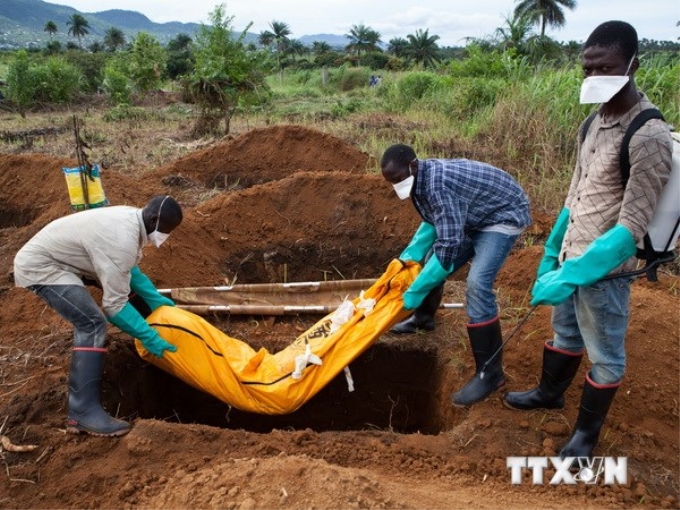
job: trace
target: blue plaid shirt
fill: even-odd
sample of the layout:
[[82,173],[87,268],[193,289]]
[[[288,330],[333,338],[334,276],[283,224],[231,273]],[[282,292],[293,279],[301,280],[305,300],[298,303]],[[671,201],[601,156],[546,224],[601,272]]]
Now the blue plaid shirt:
[[418,171],[412,197],[416,209],[424,221],[434,225],[437,232],[437,239],[432,248],[443,268],[450,268],[459,254],[468,235],[495,225],[504,225],[524,229],[531,224],[529,201],[523,190],[514,178],[504,171],[485,163],[463,159],[430,159],[418,161]]

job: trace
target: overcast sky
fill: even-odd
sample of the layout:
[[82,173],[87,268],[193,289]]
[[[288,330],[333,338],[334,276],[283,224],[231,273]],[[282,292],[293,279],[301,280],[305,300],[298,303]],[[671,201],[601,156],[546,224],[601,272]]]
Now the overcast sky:
[[[324,33],[344,35],[355,25],[363,24],[379,32],[384,43],[395,37],[404,37],[420,29],[428,29],[430,35],[439,35],[439,46],[463,46],[467,37],[482,37],[492,34],[496,28],[504,25],[505,18],[510,16],[516,4],[516,0],[422,0],[418,1],[394,0],[388,2],[372,0],[230,0],[225,3],[227,16],[233,17],[232,28],[241,31],[252,21],[251,32],[259,33],[270,28],[269,24],[274,20],[287,23],[291,30],[291,38]],[[675,26],[680,19],[680,0],[577,0],[577,8],[572,11],[565,9],[566,26],[561,29],[547,29],[547,35],[561,41],[584,41],[592,30],[603,21],[618,19],[629,22],[637,29],[639,38],[677,41],[680,36],[680,27]],[[208,22],[208,15],[221,1],[207,0],[51,0],[51,3],[71,6],[82,12],[95,12],[111,9],[121,9],[138,11],[157,23],[173,21],[188,22]]]

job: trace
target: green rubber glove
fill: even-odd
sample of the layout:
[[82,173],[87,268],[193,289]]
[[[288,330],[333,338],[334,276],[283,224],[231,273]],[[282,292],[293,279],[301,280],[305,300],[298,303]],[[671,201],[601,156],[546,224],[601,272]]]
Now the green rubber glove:
[[134,266],[130,271],[131,275],[130,286],[132,291],[139,295],[150,308],[152,312],[161,306],[175,306],[175,303],[170,299],[160,294],[149,278],[144,274],[138,266]]
[[418,275],[415,280],[403,295],[404,309],[408,310],[412,310],[420,306],[425,298],[431,290],[444,281],[453,270],[453,267],[449,270],[444,269],[434,253],[428,261],[423,269]]
[[414,261],[419,262],[423,260],[428,252],[432,247],[437,238],[436,229],[432,224],[426,222],[422,222],[410,242],[399,257],[400,260],[405,261]]
[[559,269],[547,273],[539,278],[533,288],[531,306],[542,304],[555,305],[562,303],[575,291],[576,287],[591,285],[604,277],[636,253],[636,245],[633,236],[629,230],[618,223],[610,230],[595,240],[589,245],[581,256],[566,260]]
[[537,279],[545,274],[558,268],[558,257],[560,252],[563,239],[567,229],[569,218],[569,209],[563,208],[558,217],[544,246],[544,255],[538,267],[537,274]]
[[162,357],[165,350],[175,352],[177,347],[163,340],[156,331],[152,329],[132,305],[128,302],[117,314],[107,319],[113,324],[129,335],[140,340],[143,345],[149,352],[158,357]]

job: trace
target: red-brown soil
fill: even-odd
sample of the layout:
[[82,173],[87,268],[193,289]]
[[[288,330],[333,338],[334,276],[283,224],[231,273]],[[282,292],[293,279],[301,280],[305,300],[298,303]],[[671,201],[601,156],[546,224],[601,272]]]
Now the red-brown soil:
[[[564,411],[518,412],[503,407],[500,392],[467,410],[452,408],[449,395],[467,380],[474,369],[466,339],[464,311],[440,311],[436,332],[407,338],[387,334],[351,365],[357,390],[349,394],[341,377],[292,415],[271,417],[243,413],[193,389],[139,359],[128,336],[111,327],[102,399],[109,412],[133,421],[132,432],[119,439],[67,435],[63,432],[72,328],[28,291],[12,287],[11,274],[13,255],[41,226],[71,211],[61,166],[75,166],[75,161],[34,154],[0,156],[0,433],[17,445],[37,445],[31,453],[0,450],[0,508],[568,508],[677,507],[679,480],[678,350],[679,320],[678,276],[663,271],[657,284],[640,280],[633,285],[631,322],[627,339],[628,372],[603,429],[597,454],[628,457],[628,485],[556,486],[532,485],[527,473],[521,486],[511,486],[507,456],[555,455],[574,425],[586,362],[567,394]],[[148,249],[140,266],[161,288],[248,283],[377,277],[407,242],[419,221],[410,203],[399,201],[376,171],[376,162],[340,139],[296,125],[255,129],[136,177],[110,167],[104,174],[104,188],[111,203],[141,206],[154,194],[170,193],[182,200],[186,219],[161,250]],[[496,283],[505,331],[508,335],[529,310],[527,299],[551,219],[535,212],[535,223],[513,252]],[[510,340],[504,357],[509,389],[525,389],[535,384],[540,372],[543,341],[551,338],[550,308],[540,307]],[[275,317],[215,316],[210,321],[231,336],[276,352],[320,318],[316,316]],[[458,274],[447,286],[447,301],[461,301],[464,276]]]

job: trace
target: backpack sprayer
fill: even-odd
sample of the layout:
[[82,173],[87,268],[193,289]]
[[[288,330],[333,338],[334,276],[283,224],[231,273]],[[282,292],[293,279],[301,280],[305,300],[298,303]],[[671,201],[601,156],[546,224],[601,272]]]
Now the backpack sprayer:
[[85,150],[90,148],[82,139],[80,135],[81,122],[74,114],[73,118],[74,132],[76,144],[76,153],[78,161],[78,168],[61,168],[64,173],[71,202],[72,211],[80,211],[92,208],[105,206],[109,204],[103,189],[101,179],[101,170],[98,164],[92,165],[89,161]]
[[[622,277],[639,275],[645,273],[648,280],[654,282],[658,281],[657,270],[660,265],[671,262],[678,256],[674,249],[680,235],[680,133],[672,132],[673,145],[671,171],[669,179],[663,189],[644,237],[637,245],[637,257],[646,260],[645,267],[633,271],[606,276],[604,279],[613,279]],[[627,164],[629,172],[628,151],[628,144],[633,133],[645,122],[651,118],[660,118],[655,115],[647,115],[644,121],[634,119],[625,136],[621,152],[622,158],[622,167]],[[483,366],[479,374],[480,379],[484,378],[485,370],[534,311],[537,306],[533,306],[498,349]],[[627,181],[627,172],[622,168],[622,173]],[[657,110],[644,110],[639,116],[647,112]],[[586,120],[585,132],[590,124]]]
[[659,265],[671,262],[679,255],[674,251],[680,232],[680,133],[672,132],[673,146],[671,172],[668,181],[664,187],[658,201],[652,218],[648,226],[647,233],[637,247],[637,257],[646,260],[645,267],[632,271],[608,276],[604,279],[612,279],[625,276],[631,276],[646,273],[648,280],[654,282],[659,281],[656,272]]

